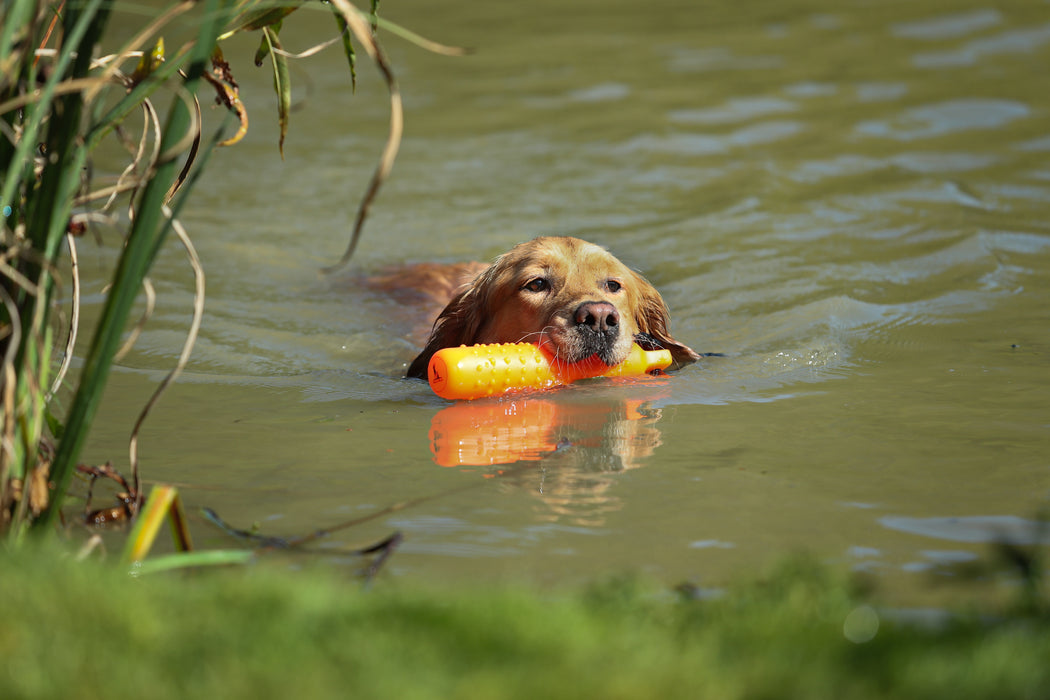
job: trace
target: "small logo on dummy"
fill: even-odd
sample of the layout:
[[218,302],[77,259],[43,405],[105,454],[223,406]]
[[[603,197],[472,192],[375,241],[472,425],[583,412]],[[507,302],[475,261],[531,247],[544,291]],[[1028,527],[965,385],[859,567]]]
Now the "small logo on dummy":
[[447,380],[445,362],[440,358],[434,357],[429,366],[429,377],[430,383],[435,391],[442,390]]

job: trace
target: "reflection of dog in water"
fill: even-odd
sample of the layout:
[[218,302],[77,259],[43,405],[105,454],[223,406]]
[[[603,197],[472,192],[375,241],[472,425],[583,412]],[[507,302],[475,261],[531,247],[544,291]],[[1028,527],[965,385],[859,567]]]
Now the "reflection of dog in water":
[[[440,410],[431,421],[430,443],[435,463],[448,467],[493,467],[489,474],[504,483],[529,490],[546,503],[545,517],[555,521],[565,517],[580,525],[600,525],[603,513],[621,508],[619,498],[609,493],[617,472],[640,467],[662,442],[657,423],[661,412],[648,406],[654,387],[649,387],[647,399],[573,400],[569,391],[559,392],[557,398],[530,394],[514,400],[460,402]],[[662,384],[668,380],[653,378],[645,383]]]

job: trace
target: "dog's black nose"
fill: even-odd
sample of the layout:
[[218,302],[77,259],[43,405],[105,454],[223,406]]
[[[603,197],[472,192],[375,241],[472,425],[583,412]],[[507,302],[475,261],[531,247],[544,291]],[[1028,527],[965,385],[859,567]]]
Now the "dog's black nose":
[[617,329],[619,320],[619,313],[615,306],[607,302],[588,301],[582,304],[575,310],[574,321],[577,326],[584,326],[596,332],[603,333]]

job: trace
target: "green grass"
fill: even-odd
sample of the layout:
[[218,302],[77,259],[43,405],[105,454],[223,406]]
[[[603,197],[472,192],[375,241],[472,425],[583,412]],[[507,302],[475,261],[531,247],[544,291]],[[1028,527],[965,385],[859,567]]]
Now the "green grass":
[[203,573],[132,578],[109,566],[76,564],[49,551],[26,550],[0,556],[0,698],[158,698],[368,698],[1044,698],[1050,696],[1050,625],[1045,617],[1000,615],[990,621],[962,615],[937,628],[895,624],[884,614],[871,641],[856,644],[843,636],[846,618],[864,604],[847,583],[822,567],[795,560],[759,582],[741,582],[715,601],[685,600],[666,590],[623,578],[581,590],[555,592],[501,589],[443,590],[380,579],[370,591],[330,570],[289,572],[262,566]]

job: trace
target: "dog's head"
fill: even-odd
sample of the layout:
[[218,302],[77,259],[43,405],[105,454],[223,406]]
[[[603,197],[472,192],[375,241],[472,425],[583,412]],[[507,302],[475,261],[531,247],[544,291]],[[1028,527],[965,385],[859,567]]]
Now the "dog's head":
[[446,306],[437,319],[427,345],[409,368],[408,376],[425,377],[430,357],[440,348],[481,343],[531,342],[541,345],[565,362],[577,362],[595,354],[610,367],[625,361],[634,340],[670,350],[677,366],[697,360],[696,352],[672,339],[667,330],[668,316],[666,305],[654,287],[600,246],[570,237],[542,237],[516,246],[478,276]]

